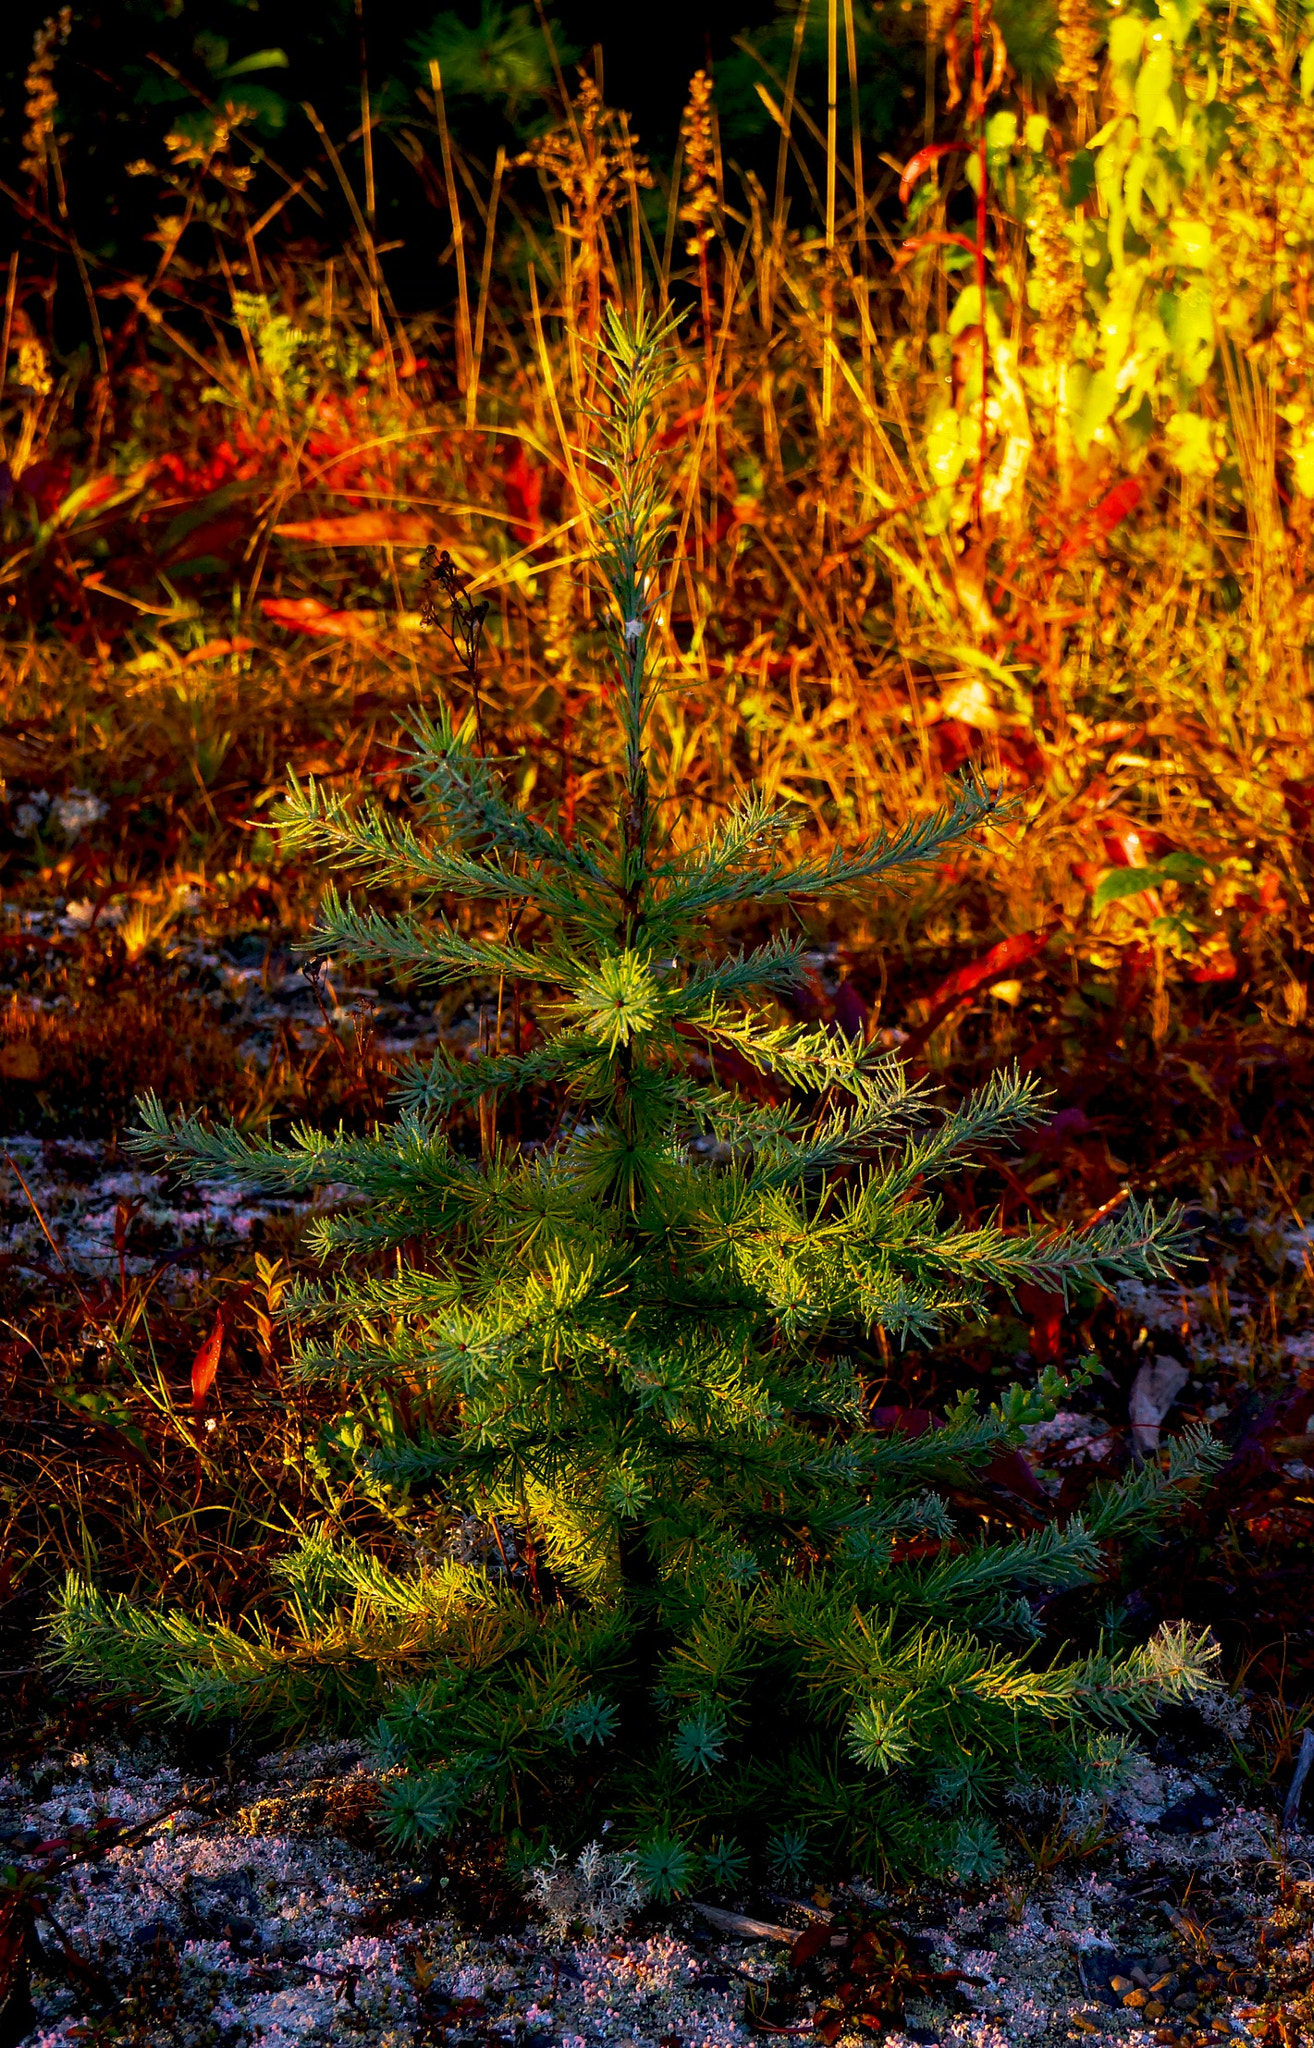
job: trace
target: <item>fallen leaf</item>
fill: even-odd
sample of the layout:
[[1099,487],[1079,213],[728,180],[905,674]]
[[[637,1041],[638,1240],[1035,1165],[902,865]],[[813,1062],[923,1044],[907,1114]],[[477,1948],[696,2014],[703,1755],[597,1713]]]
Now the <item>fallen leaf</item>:
[[947,976],[927,997],[928,1012],[923,1023],[909,1035],[902,1049],[905,1058],[911,1058],[920,1051],[940,1023],[977,989],[1001,980],[1013,978],[1011,970],[1026,963],[1045,949],[1058,927],[1051,924],[1037,931],[1016,934],[998,943],[977,959]]
[[1160,1355],[1141,1364],[1130,1394],[1129,1409],[1133,1453],[1140,1460],[1158,1447],[1160,1425],[1190,1377],[1189,1368],[1170,1356]]
[[1198,962],[1190,969],[1189,978],[1193,984],[1201,985],[1232,980],[1240,974],[1240,965],[1225,941],[1220,944],[1209,945],[1202,949]]
[[263,613],[272,623],[315,636],[373,640],[387,624],[387,615],[372,611],[334,610],[318,598],[298,599],[265,599],[260,602]]
[[232,639],[220,638],[210,640],[189,652],[184,658],[184,665],[189,666],[206,660],[253,650],[257,643],[250,639],[240,636]]
[[7,1080],[34,1082],[40,1079],[41,1065],[37,1048],[31,1041],[19,1040],[0,1048],[0,1077]]
[[1060,564],[1071,562],[1094,538],[1106,538],[1139,504],[1143,496],[1143,486],[1138,478],[1127,478],[1111,488],[1088,515],[1079,521],[1062,545],[1058,558]]
[[368,511],[355,514],[321,517],[278,524],[274,530],[278,537],[330,546],[357,546],[395,543],[410,546],[424,546],[433,538],[429,523],[420,515],[385,511]]
[[976,730],[993,732],[999,725],[999,716],[992,695],[986,683],[981,678],[974,678],[951,689],[942,700],[942,714],[945,718],[954,719]]

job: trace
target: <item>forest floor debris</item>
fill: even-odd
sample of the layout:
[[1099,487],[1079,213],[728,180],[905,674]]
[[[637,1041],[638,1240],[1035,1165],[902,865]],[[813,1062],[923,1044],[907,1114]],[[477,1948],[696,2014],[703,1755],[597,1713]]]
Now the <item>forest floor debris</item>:
[[1041,2048],[1087,2037],[1198,2048],[1230,2038],[1295,2048],[1314,2021],[1314,1835],[1279,1831],[1272,1814],[1238,1804],[1222,1770],[1146,1764],[1128,1801],[1081,1854],[958,1891],[886,1896],[857,1881],[794,1900],[763,1892],[748,1903],[807,1940],[794,1944],[726,1937],[686,1906],[642,1912],[627,1932],[589,1943],[552,1942],[533,1922],[524,1895],[503,1883],[491,1904],[468,1857],[400,1863],[372,1841],[375,1776],[358,1749],[345,1741],[275,1753],[205,1782],[157,1740],[108,1737],[81,1749],[50,1743],[0,1778],[0,1849],[31,1880],[45,1964],[33,1951],[31,2027],[7,2038],[40,2048],[133,2041],[145,2048],[322,2048],[355,2042],[398,2048],[436,2041],[569,2048],[730,2048],[773,2033],[845,2043],[883,2035],[888,2048]]

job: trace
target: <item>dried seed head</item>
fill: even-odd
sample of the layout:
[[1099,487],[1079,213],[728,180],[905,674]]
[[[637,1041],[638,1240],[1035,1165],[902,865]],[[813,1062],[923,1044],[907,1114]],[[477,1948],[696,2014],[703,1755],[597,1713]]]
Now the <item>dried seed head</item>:
[[702,68],[692,78],[681,126],[683,157],[681,184],[683,199],[678,218],[693,230],[685,246],[689,255],[698,255],[713,238],[719,202],[715,112],[712,100],[713,80]]
[[25,76],[25,111],[28,125],[24,134],[21,173],[34,185],[44,185],[54,136],[54,117],[58,107],[58,97],[53,84],[53,76],[58,50],[67,40],[72,25],[72,8],[65,5],[56,16],[47,18],[33,38],[33,58]]

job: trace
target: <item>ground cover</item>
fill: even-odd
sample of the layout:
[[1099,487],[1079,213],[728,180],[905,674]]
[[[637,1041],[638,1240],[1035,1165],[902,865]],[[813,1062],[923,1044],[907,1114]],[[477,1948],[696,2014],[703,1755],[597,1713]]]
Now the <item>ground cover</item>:
[[[929,805],[969,760],[1021,802],[979,853],[860,918],[816,913],[810,1015],[898,1043],[955,1098],[990,1064],[1017,1055],[1058,1091],[1035,1148],[964,1173],[950,1191],[962,1216],[1084,1220],[1130,1189],[1189,1201],[1206,1263],[1180,1292],[1060,1305],[1031,1295],[930,1357],[891,1353],[883,1405],[934,1414],[957,1389],[1094,1349],[1104,1372],[1033,1454],[1038,1498],[983,1500],[983,1514],[1053,1516],[1181,1423],[1206,1418],[1232,1449],[1218,1484],[1159,1549],[1120,1559],[1108,1625],[1138,1641],[1163,1619],[1212,1624],[1250,1721],[1227,1790],[1276,1816],[1309,1721],[1310,1351],[1308,924],[1312,764],[1307,667],[1306,363],[1298,270],[1306,235],[1300,33],[1274,20],[1206,11],[1173,47],[1183,118],[1218,73],[1234,141],[1199,170],[1160,121],[1129,44],[1045,102],[1048,136],[1027,144],[1040,103],[1018,74],[959,131],[943,112],[925,139],[976,142],[980,114],[1018,118],[989,139],[985,390],[975,254],[931,242],[896,267],[900,241],[970,228],[974,204],[951,154],[923,165],[906,222],[885,169],[825,150],[825,113],[780,96],[782,196],[737,187],[697,93],[690,99],[680,199],[656,234],[626,135],[583,86],[536,167],[444,166],[435,108],[419,128],[450,220],[451,315],[407,324],[388,313],[367,228],[349,252],[273,246],[245,170],[243,123],[162,157],[160,267],[136,280],[94,269],[104,368],[51,351],[39,263],[15,262],[6,316],[3,975],[5,1480],[6,1657],[28,1725],[48,1711],[31,1631],[64,1567],[95,1568],[109,1584],[238,1616],[297,1522],[332,1506],[364,1541],[391,1540],[315,1404],[289,1387],[273,1311],[298,1252],[294,1213],[177,1194],[124,1158],[120,1143],[139,1087],[256,1124],[375,1119],[407,1045],[478,1043],[497,994],[427,1008],[394,987],[306,981],[290,948],[316,907],[318,875],[284,856],[265,821],[285,768],[398,801],[397,713],[461,683],[417,621],[420,546],[446,544],[493,604],[482,720],[531,800],[568,818],[613,772],[594,681],[595,616],[580,588],[590,336],[602,296],[630,289],[637,264],[688,304],[683,393],[666,430],[685,571],[663,635],[678,682],[659,740],[690,821],[712,817],[749,776],[798,802],[805,846]],[[1177,293],[1209,296],[1211,361],[1193,383],[1180,356]],[[1149,175],[1169,182],[1127,231],[1135,292],[1109,251],[1109,222]],[[1135,346],[1081,355],[1121,275]],[[70,256],[50,171],[53,128],[41,143],[48,241]],[[1059,405],[1106,369],[1119,416]],[[1212,270],[1181,254],[1202,221],[1222,251]],[[1272,241],[1247,254],[1238,213]],[[1148,1927],[1124,1957],[1157,1961]]]

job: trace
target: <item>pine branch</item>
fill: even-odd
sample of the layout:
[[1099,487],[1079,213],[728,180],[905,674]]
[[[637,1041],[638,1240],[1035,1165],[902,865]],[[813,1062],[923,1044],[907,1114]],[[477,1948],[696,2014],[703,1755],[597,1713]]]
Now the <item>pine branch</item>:
[[768,1029],[752,1016],[727,1016],[714,1006],[710,1015],[698,1017],[698,1031],[712,1044],[726,1047],[758,1070],[791,1087],[818,1093],[837,1090],[871,1104],[875,1093],[888,1102],[905,1101],[911,1117],[924,1101],[924,1083],[911,1080],[896,1054],[838,1034],[825,1026],[788,1024]]
[[524,1055],[476,1053],[474,1057],[460,1057],[444,1044],[425,1060],[412,1055],[399,1067],[394,1084],[395,1099],[402,1110],[441,1121],[459,1109],[475,1106],[484,1095],[545,1086],[569,1087],[596,1058],[596,1047],[583,1031],[562,1031]]
[[1101,1483],[1094,1491],[1084,1516],[1093,1536],[1102,1541],[1120,1538],[1129,1533],[1154,1528],[1163,1518],[1175,1495],[1184,1487],[1221,1469],[1228,1459],[1228,1448],[1211,1435],[1206,1426],[1198,1423],[1169,1441],[1165,1466],[1148,1460],[1116,1484]]
[[607,885],[608,878],[583,836],[567,843],[555,830],[536,821],[507,801],[500,785],[497,763],[473,754],[465,743],[453,737],[445,709],[436,719],[421,711],[413,715],[409,729],[415,743],[412,773],[431,812],[457,843],[473,848],[494,847],[502,858],[517,854],[535,866],[567,875],[598,888]]
[[354,809],[343,796],[323,790],[312,779],[304,789],[290,777],[290,792],[273,814],[289,852],[306,852],[335,866],[350,866],[361,881],[413,891],[424,889],[473,901],[495,900],[532,904],[550,917],[588,922],[599,918],[597,900],[554,882],[541,864],[514,871],[504,866],[498,850],[475,857],[456,848],[424,845],[412,823],[393,820],[376,808]]
[[569,960],[554,949],[535,955],[507,942],[466,937],[444,918],[421,918],[411,913],[389,916],[377,910],[361,911],[328,889],[316,919],[315,944],[357,960],[387,962],[409,979],[437,986],[480,976],[558,985],[570,972]]

